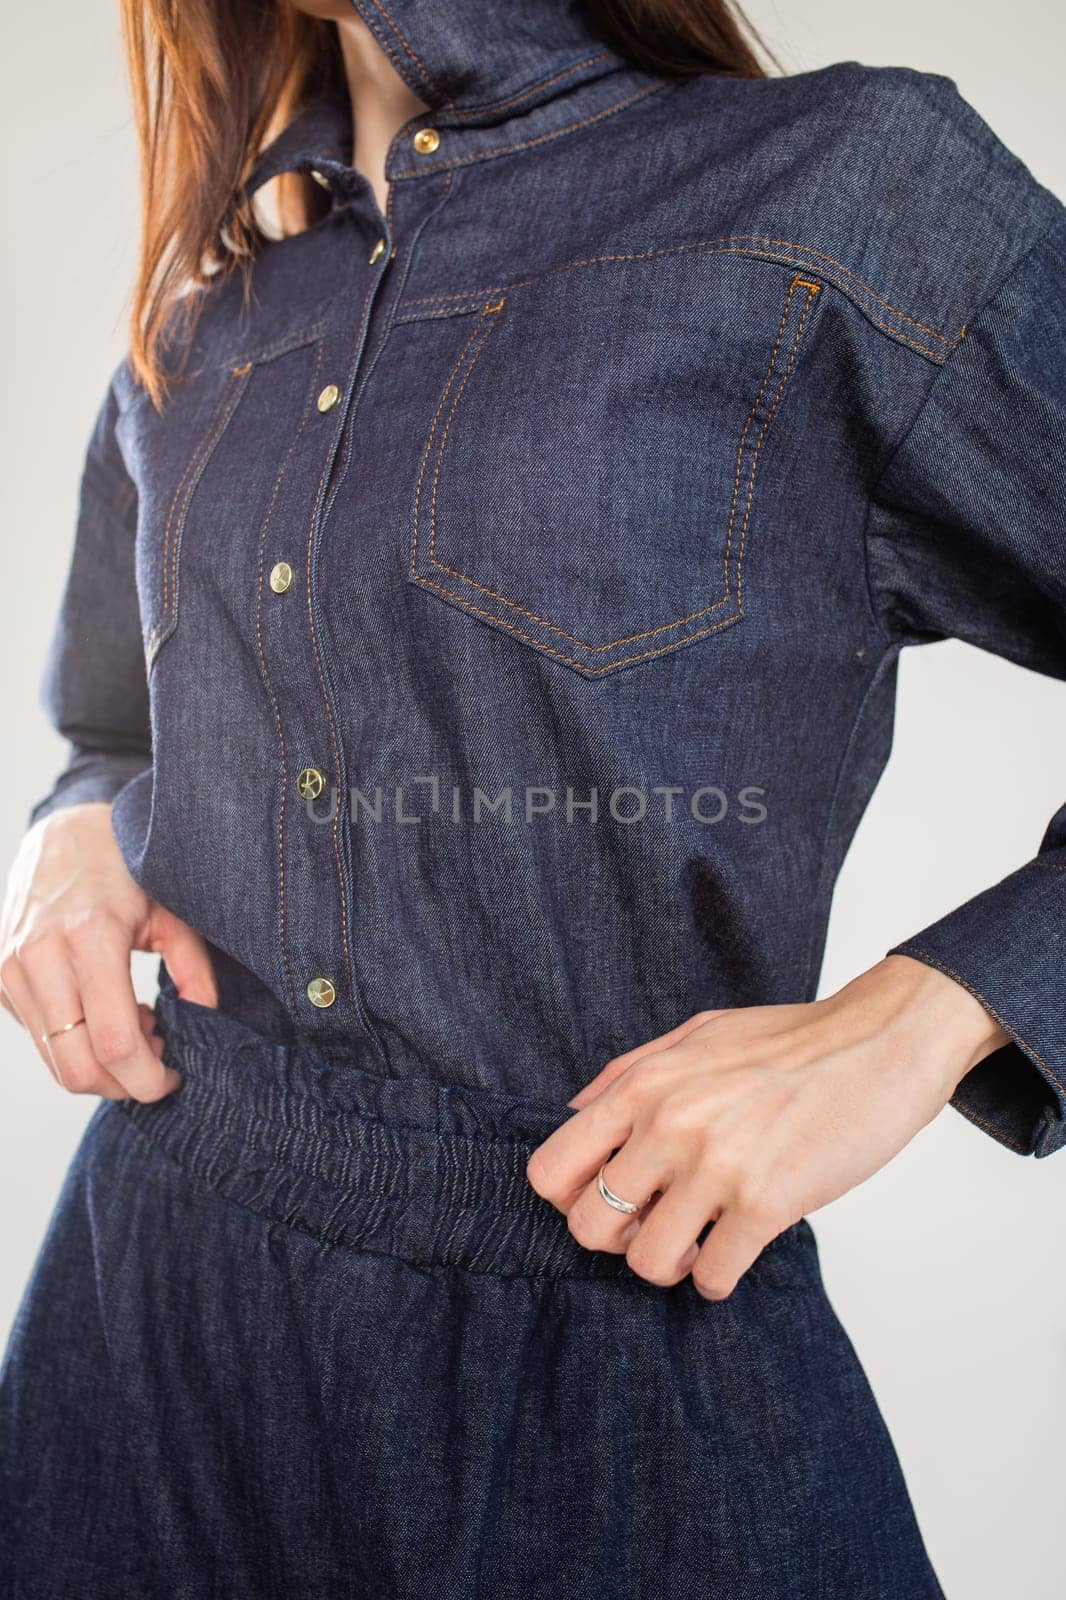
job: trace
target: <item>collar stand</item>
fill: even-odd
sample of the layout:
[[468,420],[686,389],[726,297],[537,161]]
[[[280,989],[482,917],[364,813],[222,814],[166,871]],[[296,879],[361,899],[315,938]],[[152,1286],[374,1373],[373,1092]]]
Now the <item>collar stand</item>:
[[592,32],[578,0],[450,0],[350,0],[398,72],[428,106],[439,124],[485,123],[526,110],[623,65],[623,59]]
[[[387,168],[388,180],[418,176],[518,148],[538,145],[574,127],[599,120],[662,86],[665,80],[637,69],[590,34],[577,0],[515,0],[499,10],[488,0],[388,0],[351,0],[403,76],[431,109],[408,124],[408,139],[394,141]],[[351,169],[352,112],[346,91],[323,95],[307,103],[260,153],[239,193],[246,197],[283,171],[322,171],[338,193],[357,180]],[[421,124],[434,143],[417,144]]]

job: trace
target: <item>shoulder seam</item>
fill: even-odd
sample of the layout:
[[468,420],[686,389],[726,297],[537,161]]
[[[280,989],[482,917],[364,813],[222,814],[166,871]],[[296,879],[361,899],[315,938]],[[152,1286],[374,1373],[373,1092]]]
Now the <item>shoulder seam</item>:
[[[928,383],[917,405],[903,426],[895,443],[891,446],[868,491],[863,532],[863,552],[868,605],[886,639],[894,643],[900,642],[887,625],[875,598],[870,571],[869,535],[873,509],[881,484],[913,434],[940,383],[939,374],[935,374]],[[1009,265],[982,298],[970,320],[971,324],[978,319],[1038,250],[1048,245],[1056,250],[1055,236],[1064,232],[1065,218],[1060,217],[1027,246]]]

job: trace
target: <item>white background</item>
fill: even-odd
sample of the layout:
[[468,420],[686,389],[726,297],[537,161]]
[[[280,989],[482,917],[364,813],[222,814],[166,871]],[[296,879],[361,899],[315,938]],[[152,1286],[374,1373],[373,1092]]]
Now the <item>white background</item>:
[[[881,1174],[814,1217],[829,1294],[861,1354],[899,1451],[930,1552],[950,1600],[1057,1600],[1066,1590],[1061,1524],[1066,1478],[1066,1155],[1038,1162],[1004,1150],[949,1108]],[[105,0],[8,6],[2,22],[5,247],[0,258],[0,300],[6,313],[2,446],[6,513],[0,535],[3,781],[0,785],[0,873],[5,873],[31,802],[49,786],[65,752],[35,700],[46,643],[69,556],[80,456],[108,374],[124,348],[124,299],[134,266],[138,209],[136,157],[122,73],[115,7]],[[951,642],[904,656],[894,755],[842,875],[834,910],[822,990],[831,989],[881,957],[887,947],[1030,858],[1066,790],[1066,689]],[[1041,181],[1066,197],[1066,148],[1061,107],[1066,14],[1054,0],[896,0],[892,7],[844,0],[754,1],[748,10],[791,72],[847,58],[945,72]],[[5,1334],[76,1139],[94,1102],[63,1095],[5,1013],[0,1020],[0,1335]],[[155,958],[139,958],[138,981],[149,998]]]

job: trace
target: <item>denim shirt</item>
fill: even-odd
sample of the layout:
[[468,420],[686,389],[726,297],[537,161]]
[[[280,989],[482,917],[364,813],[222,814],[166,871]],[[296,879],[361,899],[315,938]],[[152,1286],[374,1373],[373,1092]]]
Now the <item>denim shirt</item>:
[[[327,95],[308,104],[257,158],[247,193],[282,171],[316,172],[328,209],[305,231],[259,248],[248,299],[237,276],[210,283],[170,400],[159,415],[124,359],[111,375],[86,452],[73,554],[42,691],[52,720],[71,742],[70,761],[29,818],[88,799],[113,800],[113,832],[134,879],[208,939],[224,1008],[280,1041],[301,1037],[388,1076],[414,1074],[567,1099],[607,1060],[705,1009],[813,999],[835,878],[890,750],[897,660],[903,646],[955,636],[1042,673],[1066,678],[1066,540],[1063,536],[1065,212],[942,76],[850,63],[765,81],[655,77],[602,46],[570,4],[354,0],[398,69],[429,107],[391,142],[385,215],[351,161],[351,108]],[[1014,872],[895,948],[955,977],[997,1018],[1012,1040],[963,1078],[953,1103],[1007,1147],[1044,1156],[1066,1142],[1066,806]]]

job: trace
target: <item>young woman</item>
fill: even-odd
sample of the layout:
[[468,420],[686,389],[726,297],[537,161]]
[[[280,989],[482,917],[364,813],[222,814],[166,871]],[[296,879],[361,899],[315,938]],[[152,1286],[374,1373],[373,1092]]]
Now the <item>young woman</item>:
[[[86,453],[74,555],[49,662],[47,703],[73,754],[32,815],[8,891],[1,949],[4,1001],[65,1089],[100,1096],[26,1294],[4,1371],[0,1559],[11,1592],[30,1597],[622,1597],[921,1600],[942,1594],[865,1375],[825,1295],[808,1214],[881,1168],[949,1101],[1009,1148],[1044,1156],[1066,1143],[1066,809],[1028,861],[826,999],[813,1000],[834,878],[888,753],[900,647],[953,634],[1042,672],[1066,677],[1063,418],[1064,212],[941,77],[853,64],[767,78],[724,0],[280,1],[260,7],[126,0],[125,19],[144,162],[144,236],[127,355],[111,376]],[[128,975],[132,948],[161,955],[157,1006],[138,1008]]]

